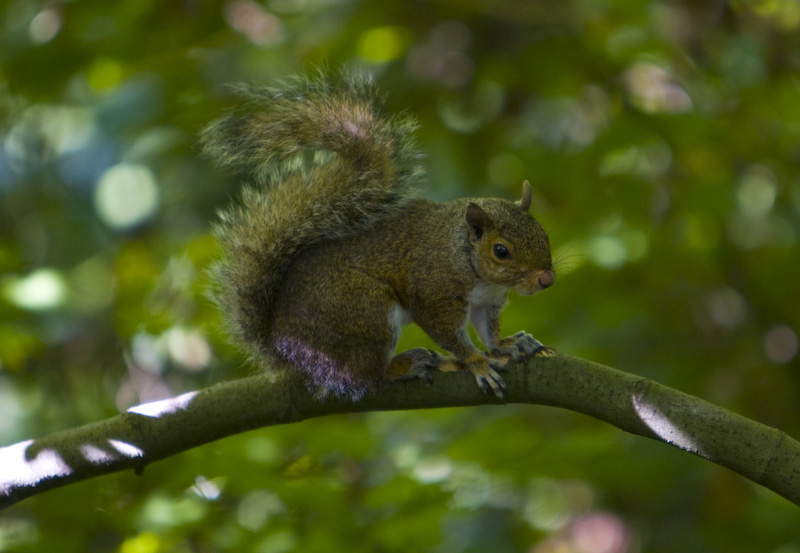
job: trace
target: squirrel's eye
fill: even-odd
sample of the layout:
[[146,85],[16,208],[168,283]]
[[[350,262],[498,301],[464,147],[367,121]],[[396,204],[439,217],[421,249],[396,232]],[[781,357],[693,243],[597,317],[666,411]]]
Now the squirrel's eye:
[[501,260],[510,258],[511,255],[508,249],[503,243],[498,243],[493,245],[493,252],[496,258],[501,259]]

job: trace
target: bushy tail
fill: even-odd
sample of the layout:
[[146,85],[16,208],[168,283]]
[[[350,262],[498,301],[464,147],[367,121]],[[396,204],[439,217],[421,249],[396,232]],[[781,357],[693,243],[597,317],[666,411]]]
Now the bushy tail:
[[212,296],[221,309],[230,335],[258,359],[272,350],[266,340],[270,328],[274,300],[285,266],[297,251],[312,244],[344,238],[368,230],[407,201],[423,172],[412,135],[416,125],[411,119],[387,117],[380,113],[381,101],[371,80],[347,76],[334,80],[321,77],[315,80],[296,79],[274,88],[238,87],[237,92],[246,100],[243,108],[210,124],[200,136],[204,151],[220,165],[248,173],[256,184],[244,190],[240,203],[222,212],[214,231],[226,255],[212,270],[213,282]]

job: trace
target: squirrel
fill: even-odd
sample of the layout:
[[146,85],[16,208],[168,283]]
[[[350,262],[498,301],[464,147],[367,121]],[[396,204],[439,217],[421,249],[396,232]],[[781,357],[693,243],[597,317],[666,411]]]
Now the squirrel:
[[[524,331],[501,340],[499,318],[511,289],[527,296],[552,285],[555,277],[547,233],[529,213],[532,186],[525,180],[520,202],[493,198],[459,199],[442,203],[414,197],[414,190],[425,175],[414,136],[417,125],[411,117],[382,114],[383,101],[370,77],[320,75],[314,78],[296,77],[275,87],[237,86],[245,106],[214,121],[201,132],[201,148],[220,166],[249,174],[252,184],[243,190],[240,202],[222,212],[213,232],[223,248],[223,257],[212,269],[212,297],[221,309],[229,333],[258,364],[274,366],[276,362],[298,369],[312,389],[356,402],[385,381],[417,377],[431,380],[429,371],[467,369],[484,392],[493,391],[502,401],[505,384],[499,372],[507,361],[525,355],[552,355],[551,351]],[[420,347],[393,355],[402,327],[412,320],[453,358]],[[466,330],[469,320],[489,353],[477,349]]]

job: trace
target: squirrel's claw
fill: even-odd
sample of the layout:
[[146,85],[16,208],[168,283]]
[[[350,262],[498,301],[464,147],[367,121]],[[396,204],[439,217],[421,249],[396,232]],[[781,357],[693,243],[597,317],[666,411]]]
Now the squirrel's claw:
[[502,377],[498,374],[497,370],[501,370],[505,367],[497,363],[489,362],[487,359],[485,363],[474,364],[468,367],[474,376],[478,385],[485,394],[491,390],[495,395],[499,399],[504,401],[504,392],[506,385]]
[[534,357],[554,357],[556,354],[556,352],[550,348],[546,346],[542,346],[542,348],[533,353]]
[[546,357],[553,356],[554,352],[545,346],[525,331],[521,331],[500,341],[500,345],[491,351],[492,356],[498,358],[510,358],[515,361],[519,359],[524,355],[530,355],[540,357]]

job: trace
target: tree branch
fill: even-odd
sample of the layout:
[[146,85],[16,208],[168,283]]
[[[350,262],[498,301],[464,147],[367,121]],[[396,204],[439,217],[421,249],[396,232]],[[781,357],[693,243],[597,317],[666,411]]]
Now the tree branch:
[[[136,406],[116,417],[0,448],[0,508],[7,507],[28,496],[99,475],[129,469],[141,472],[147,464],[218,439],[264,426],[290,423],[336,413],[499,404],[494,396],[481,393],[469,373],[436,373],[432,385],[417,380],[393,383],[356,403],[330,399],[320,402],[290,378],[273,380],[261,375],[223,383],[171,399]],[[800,443],[781,432],[650,380],[568,355],[559,354],[549,358],[537,358],[510,364],[505,377],[507,385],[506,402],[556,406],[590,415],[633,434],[660,440],[722,465],[800,505]]]

